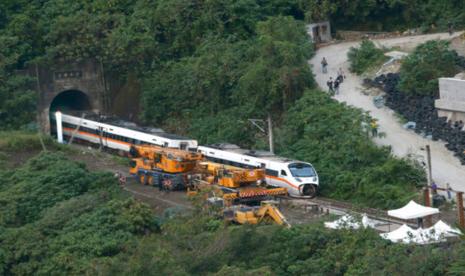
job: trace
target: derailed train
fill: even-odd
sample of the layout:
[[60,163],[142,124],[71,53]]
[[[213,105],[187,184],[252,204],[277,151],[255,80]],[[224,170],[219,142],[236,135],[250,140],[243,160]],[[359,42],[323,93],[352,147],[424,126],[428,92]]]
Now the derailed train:
[[77,139],[99,145],[103,147],[121,151],[129,152],[131,145],[151,144],[169,148],[177,148],[183,150],[200,152],[208,159],[219,163],[248,168],[261,168],[265,169],[267,185],[287,188],[289,195],[294,197],[309,198],[316,195],[319,185],[318,173],[310,163],[280,157],[264,151],[257,151],[242,149],[232,144],[218,144],[206,146],[199,146],[196,140],[176,135],[166,133],[159,129],[138,127],[134,124],[118,120],[112,120],[101,116],[81,117],[59,113],[55,113],[50,115],[55,122],[52,126],[52,132],[57,132],[59,127],[64,137]]

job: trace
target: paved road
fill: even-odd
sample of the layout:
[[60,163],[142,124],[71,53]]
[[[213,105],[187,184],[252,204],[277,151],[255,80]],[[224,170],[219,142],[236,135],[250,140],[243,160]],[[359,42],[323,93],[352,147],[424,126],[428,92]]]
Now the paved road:
[[[465,168],[452,153],[446,149],[443,142],[437,141],[433,141],[423,138],[412,131],[406,130],[402,127],[392,110],[386,107],[378,109],[373,104],[372,97],[362,94],[361,78],[353,74],[349,73],[348,67],[347,54],[349,48],[358,44],[357,42],[348,42],[346,43],[334,44],[322,48],[317,51],[315,57],[309,61],[313,68],[317,82],[322,89],[327,90],[326,83],[330,76],[334,78],[338,69],[342,67],[348,77],[340,87],[340,95],[336,96],[335,99],[370,112],[371,116],[379,120],[380,127],[380,131],[386,133],[386,137],[382,138],[376,138],[375,141],[378,145],[390,145],[395,155],[403,157],[409,154],[413,154],[424,158],[425,152],[419,149],[430,143],[432,155],[433,178],[440,187],[445,187],[446,183],[450,183],[452,189],[457,190],[465,191]],[[437,34],[374,40],[376,44],[389,47],[400,46],[403,50],[410,51],[417,45],[426,41],[434,39],[446,39],[451,37],[447,34]],[[326,57],[329,64],[328,69],[328,74],[322,74],[320,64],[323,57]],[[454,37],[460,34],[457,32]]]

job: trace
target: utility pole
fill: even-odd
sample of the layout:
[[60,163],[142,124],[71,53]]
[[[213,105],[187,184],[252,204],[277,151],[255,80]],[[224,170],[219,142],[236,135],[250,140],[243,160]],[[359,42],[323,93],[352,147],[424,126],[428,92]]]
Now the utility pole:
[[[273,138],[272,125],[271,115],[272,114],[268,113],[267,122],[261,119],[248,119],[249,121],[263,133],[268,136],[269,142],[269,151],[274,154]],[[265,128],[265,124],[267,124],[266,131]],[[264,125],[260,125],[260,123],[262,124]]]
[[460,227],[463,228],[465,227],[465,220],[464,211],[463,196],[463,192],[457,192],[456,194],[457,206],[459,222]]
[[427,163],[427,176],[428,186],[431,187],[433,181],[432,178],[432,171],[431,154],[430,145],[426,145]]
[[269,151],[273,154],[274,154],[274,150],[273,137],[272,124],[271,115],[272,114],[268,113],[268,119],[267,117],[268,125],[268,129],[269,147]]

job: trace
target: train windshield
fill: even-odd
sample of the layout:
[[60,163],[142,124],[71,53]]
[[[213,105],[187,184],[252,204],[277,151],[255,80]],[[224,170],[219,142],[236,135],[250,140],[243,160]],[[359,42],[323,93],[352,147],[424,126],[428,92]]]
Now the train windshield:
[[293,163],[288,166],[293,177],[312,177],[316,175],[314,168],[311,165],[303,163]]

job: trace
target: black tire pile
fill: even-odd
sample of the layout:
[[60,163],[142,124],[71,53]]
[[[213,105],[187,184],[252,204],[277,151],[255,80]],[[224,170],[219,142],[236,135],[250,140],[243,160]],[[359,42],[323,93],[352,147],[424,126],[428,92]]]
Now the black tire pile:
[[388,107],[400,114],[409,121],[416,122],[415,132],[423,136],[429,136],[434,140],[442,140],[446,142],[446,146],[449,150],[453,151],[455,156],[459,159],[462,165],[465,165],[465,132],[448,125],[446,117],[439,117],[434,107],[434,102],[435,98],[431,96],[411,96],[397,90],[397,84],[399,81],[399,74],[388,73],[390,74],[379,76],[372,80],[366,78],[364,83],[369,86],[374,86],[386,92],[385,102]]

